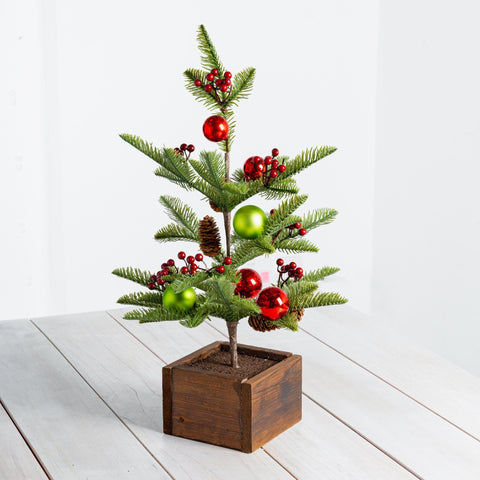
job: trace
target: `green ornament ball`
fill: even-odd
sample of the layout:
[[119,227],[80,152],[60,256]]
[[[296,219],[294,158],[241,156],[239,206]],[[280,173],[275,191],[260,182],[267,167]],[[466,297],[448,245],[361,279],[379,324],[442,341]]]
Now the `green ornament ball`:
[[235,214],[233,221],[233,226],[235,231],[241,238],[248,239],[253,239],[262,235],[267,218],[263,210],[255,205],[248,205],[240,208]]
[[169,309],[176,308],[174,309],[185,311],[190,309],[194,306],[196,299],[196,295],[195,290],[191,287],[184,290],[178,293],[175,293],[172,287],[167,287],[163,293],[162,301],[165,308]]

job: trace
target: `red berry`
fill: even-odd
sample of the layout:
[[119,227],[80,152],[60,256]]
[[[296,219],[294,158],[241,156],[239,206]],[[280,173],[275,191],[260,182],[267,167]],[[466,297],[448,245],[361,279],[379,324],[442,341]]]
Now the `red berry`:
[[220,90],[223,92],[227,92],[228,88],[228,86],[224,84],[223,83],[220,87]]
[[214,79],[214,75],[211,73],[209,73],[206,77],[207,81],[213,81]]
[[167,265],[170,266],[170,267],[175,265],[175,261],[173,259],[169,259],[167,262]]
[[254,178],[252,179],[257,179],[262,177],[262,172],[260,171],[255,171],[252,176]]
[[207,84],[204,88],[205,92],[209,93],[211,92],[213,87],[211,86],[213,85]]
[[166,283],[164,279],[159,279],[157,283],[160,285],[164,285]]
[[277,168],[279,164],[278,160],[273,160],[272,162],[272,166],[273,168]]
[[152,282],[155,282],[156,278],[155,274],[154,276],[153,274],[150,278],[151,283]]
[[224,82],[225,85],[230,86],[231,84],[231,80],[229,79],[225,79]]
[[216,267],[217,272],[223,274],[225,271],[225,267],[221,265],[220,265]]
[[226,265],[230,265],[232,263],[232,259],[229,257],[225,257],[223,261],[223,264]]
[[296,276],[300,277],[303,276],[304,271],[303,270],[301,267],[299,267],[295,269]]
[[272,155],[273,157],[277,157],[279,154],[279,150],[277,148],[273,148],[275,149],[272,149]]
[[194,82],[195,86],[199,87],[203,84],[202,83],[200,79],[196,79]]
[[187,145],[186,143],[182,143],[180,147],[181,150],[183,151],[187,150]]
[[154,282],[153,284],[152,282],[148,284],[148,288],[151,290],[155,289],[156,286]]
[[273,215],[275,213],[275,209],[271,209],[270,214],[271,215]]
[[300,233],[298,234],[302,236],[306,235],[307,232],[305,228],[301,228],[298,233]]
[[294,224],[295,228],[299,229],[300,227],[301,229],[301,222],[297,222]]
[[186,255],[186,253],[182,251],[180,251],[177,255],[179,259],[185,259]]
[[290,262],[289,267],[289,269],[295,270],[297,267],[296,263],[294,262]]
[[190,255],[190,257],[189,255],[186,259],[187,263],[191,264],[194,263],[195,259],[194,257]]
[[255,170],[259,172],[264,172],[265,170],[266,169],[264,164],[260,163],[255,166]]
[[294,277],[296,275],[295,270],[289,270],[288,272],[288,276],[290,277]]
[[267,165],[271,165],[273,160],[272,161],[272,157],[268,156],[266,157],[265,158],[265,162]]
[[162,270],[168,267],[167,263],[162,263],[161,268]]
[[188,152],[192,153],[195,149],[194,145],[190,144],[187,147]]
[[162,274],[162,276],[166,276],[170,274],[170,270],[167,268],[165,269],[161,272]]
[[216,86],[219,87],[222,85],[222,79],[217,79],[215,82]]
[[278,166],[278,170],[282,173],[286,171],[286,166],[283,164]]
[[287,227],[291,230],[292,230],[296,227],[295,226],[294,224],[290,225]]
[[212,69],[211,73],[216,76],[220,73],[219,72],[218,69],[214,68],[216,69]]
[[280,266],[282,266],[284,264],[284,260],[280,258],[276,260],[276,264]]
[[231,79],[232,77],[232,76],[231,72],[227,71],[226,71],[224,75],[224,78],[227,79]]
[[271,170],[270,175],[270,177],[275,178],[278,176],[278,171],[276,170]]
[[254,160],[256,163],[264,159],[261,158],[263,157],[257,156],[256,156],[255,155]]
[[191,264],[190,268],[190,272],[191,274],[195,273],[198,269],[198,268],[197,264],[193,263],[194,264]]
[[203,260],[203,255],[201,253],[197,253],[195,256],[195,260],[200,262],[201,261]]
[[182,274],[187,274],[189,271],[188,267],[184,266],[185,267],[182,267],[180,271],[181,271]]

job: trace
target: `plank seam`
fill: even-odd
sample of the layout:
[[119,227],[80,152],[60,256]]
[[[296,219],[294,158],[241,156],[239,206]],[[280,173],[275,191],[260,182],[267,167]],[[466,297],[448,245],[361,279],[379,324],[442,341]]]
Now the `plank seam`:
[[297,477],[290,471],[278,460],[263,447],[261,449],[274,461],[281,467],[290,475],[296,480],[301,480]]
[[103,398],[87,380],[66,356],[34,321],[30,319],[30,321],[65,360],[80,377],[90,388],[105,405],[112,413],[124,426],[132,435],[145,449],[151,456],[163,469],[172,480],[176,480],[173,476],[167,469],[156,457],[149,449],[130,428],[123,420]]
[[382,453],[407,471],[415,477],[420,480],[424,480],[424,477],[422,477],[406,465],[391,454],[382,448],[363,434],[334,413],[304,392],[303,391],[303,395],[310,400],[315,404],[333,417],[338,421],[355,433]]
[[153,354],[166,365],[169,363],[167,362],[163,359],[154,351],[146,344],[139,338],[128,329],[117,319],[108,311],[106,311],[107,315],[109,316],[122,328],[134,338],[148,350]]
[[20,427],[15,420],[12,414],[11,414],[3,400],[0,397],[0,406],[3,408],[15,427],[30,451],[49,480],[53,480],[53,478],[48,471],[48,470],[41,460],[39,456],[33,447]]
[[336,348],[322,340],[313,334],[301,327],[299,329],[327,347],[364,370],[397,391],[446,422],[478,442],[480,442],[480,439],[466,430],[426,405],[411,395],[401,389],[382,377],[360,363],[342,352]]

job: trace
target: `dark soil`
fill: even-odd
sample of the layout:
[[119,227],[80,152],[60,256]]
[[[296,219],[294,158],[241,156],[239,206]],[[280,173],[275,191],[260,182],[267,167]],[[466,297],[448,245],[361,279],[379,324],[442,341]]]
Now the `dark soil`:
[[203,370],[225,374],[229,374],[239,378],[250,378],[258,374],[276,364],[279,361],[245,354],[238,352],[238,360],[239,368],[235,369],[231,367],[231,360],[229,351],[219,351],[215,351],[207,357],[185,364],[187,366],[195,367]]

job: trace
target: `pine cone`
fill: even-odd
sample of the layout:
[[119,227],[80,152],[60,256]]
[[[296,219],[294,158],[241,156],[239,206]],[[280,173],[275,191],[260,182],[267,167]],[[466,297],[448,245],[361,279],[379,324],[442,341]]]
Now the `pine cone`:
[[296,314],[297,318],[297,322],[300,322],[303,317],[305,311],[302,307],[301,309],[295,309],[290,312]]
[[268,320],[267,320],[260,315],[256,315],[254,316],[250,316],[248,319],[248,323],[254,330],[262,332],[276,330],[274,329],[279,329],[278,328],[274,323]]
[[222,210],[211,200],[209,200],[209,204],[212,209],[216,212],[222,212]]
[[221,240],[218,228],[214,219],[210,216],[206,216],[199,222],[199,236],[201,241],[200,246],[201,251],[206,255],[210,257],[215,257],[220,253],[221,247]]

